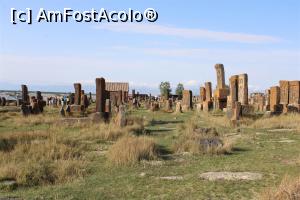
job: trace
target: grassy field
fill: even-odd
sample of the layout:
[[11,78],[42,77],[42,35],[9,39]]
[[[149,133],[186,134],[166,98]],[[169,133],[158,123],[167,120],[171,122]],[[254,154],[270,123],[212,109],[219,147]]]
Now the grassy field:
[[[208,114],[192,112],[177,114],[162,112],[152,112],[142,109],[128,111],[129,116],[138,119],[143,119],[145,123],[136,122],[126,128],[118,128],[113,123],[107,124],[95,124],[87,122],[70,122],[63,123],[58,114],[58,109],[48,108],[43,115],[24,118],[17,112],[0,113],[0,180],[13,180],[17,182],[16,186],[11,188],[1,187],[0,192],[0,197],[20,197],[24,199],[254,199],[265,198],[264,195],[274,187],[278,186],[285,177],[299,177],[300,173],[300,116],[296,114],[255,120],[251,119],[241,119],[241,125],[237,128],[232,127],[223,115],[219,113]],[[232,146],[228,152],[219,154],[184,152],[176,150],[175,146],[190,126],[195,126],[199,128],[215,128],[225,141],[229,140]],[[256,172],[262,174],[262,180],[242,181],[211,181],[200,179],[199,175],[204,172],[215,172],[218,171],[243,172]],[[115,157],[122,153],[122,148],[126,151],[132,151],[133,158],[141,161],[128,164],[117,164],[111,156]],[[142,148],[151,148],[151,152],[138,149],[128,149],[126,140],[119,142],[125,137],[130,137],[145,144]],[[142,157],[136,157],[136,151],[143,151]],[[161,177],[174,177],[164,179]]]

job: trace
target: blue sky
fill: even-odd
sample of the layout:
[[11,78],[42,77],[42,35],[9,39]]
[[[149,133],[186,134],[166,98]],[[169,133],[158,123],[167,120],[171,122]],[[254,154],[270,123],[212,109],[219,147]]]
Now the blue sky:
[[[109,81],[129,81],[131,88],[137,88],[145,92],[156,93],[160,81],[170,81],[173,87],[179,82],[183,83],[186,88],[196,91],[206,81],[212,81],[215,88],[216,82],[216,75],[214,67],[215,63],[223,63],[225,67],[226,79],[227,84],[229,76],[242,73],[248,73],[249,79],[249,88],[253,91],[260,91],[277,84],[280,79],[295,80],[300,78],[300,1],[296,0],[247,0],[243,1],[237,0],[176,1],[122,1],[80,0],[64,1],[60,0],[42,1],[2,0],[0,4],[0,89],[19,89],[21,83],[28,84],[29,89],[50,90],[72,90],[73,82],[81,82],[85,89],[93,91],[95,77],[104,77]],[[10,9],[15,8],[19,10],[32,9],[34,14],[41,8],[61,11],[65,8],[70,8],[81,11],[93,9],[124,10],[131,8],[142,12],[148,7],[154,8],[159,14],[158,20],[154,23],[33,23],[32,25],[22,24],[13,25],[10,21]]]

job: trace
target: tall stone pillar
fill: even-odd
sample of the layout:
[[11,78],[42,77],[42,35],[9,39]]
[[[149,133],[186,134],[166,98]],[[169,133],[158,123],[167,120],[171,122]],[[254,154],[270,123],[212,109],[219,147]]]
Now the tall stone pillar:
[[231,95],[230,99],[232,104],[234,104],[237,100],[238,102],[238,80],[239,76],[237,75],[233,75],[235,76],[231,76],[229,80],[230,82],[230,97]]
[[96,112],[100,112],[101,113],[105,112],[105,102],[106,98],[105,91],[105,79],[103,78],[96,78]]
[[279,111],[280,95],[280,88],[278,86],[274,86],[270,88],[270,111],[273,112],[279,112],[280,110]]
[[200,96],[199,94],[200,98],[199,101],[200,99],[200,103],[203,103],[206,99],[206,91],[205,87],[200,87]]
[[225,84],[225,75],[224,68],[223,64],[216,64],[215,67],[217,75],[217,89],[222,89],[226,87]]
[[206,96],[206,101],[211,101],[212,99],[212,86],[211,82],[205,82],[205,86]]
[[22,93],[22,100],[24,105],[27,105],[31,102],[29,100],[28,89],[26,85],[21,85]]
[[279,82],[280,88],[280,104],[287,105],[289,102],[289,81],[284,80],[280,80]]
[[79,83],[74,83],[75,94],[74,103],[76,105],[80,105],[81,99],[81,84]]
[[244,105],[248,105],[248,75],[246,74],[240,74],[238,77],[238,100],[241,104],[242,106]]
[[297,105],[300,104],[300,81],[289,81],[289,104]]
[[182,94],[183,96],[182,102],[182,106],[183,110],[186,110],[184,111],[192,109],[193,105],[192,104],[192,91],[190,90],[183,90]]

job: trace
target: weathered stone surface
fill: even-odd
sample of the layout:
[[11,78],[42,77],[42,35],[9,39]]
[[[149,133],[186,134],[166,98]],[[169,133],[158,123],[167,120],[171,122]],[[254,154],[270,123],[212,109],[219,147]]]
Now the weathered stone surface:
[[1,103],[0,104],[1,106],[5,106],[7,101],[6,102],[6,98],[5,97],[1,97],[0,100],[1,98]]
[[106,113],[110,113],[111,111],[111,103],[110,99],[106,99],[105,104],[105,111]]
[[233,75],[235,76],[231,76],[229,80],[230,82],[230,94],[231,102],[233,103],[237,101],[238,101],[238,80],[239,76],[237,75]]
[[105,102],[106,98],[105,85],[105,79],[103,78],[96,78],[96,112],[98,112],[103,113],[105,110]]
[[223,64],[216,64],[215,67],[217,75],[217,89],[222,89],[226,87],[225,82],[225,75],[224,68]]
[[205,87],[200,87],[200,93],[199,102],[202,103],[206,100],[206,91]]
[[77,105],[73,104],[75,105],[70,105],[70,112],[73,113],[79,113],[83,111],[84,109],[85,108],[81,105]]
[[80,105],[81,99],[81,84],[79,83],[74,83],[75,95],[74,100],[74,104],[76,105]]
[[170,99],[166,100],[165,101],[165,111],[167,112],[171,112],[172,110],[172,100]]
[[202,103],[203,107],[203,111],[205,112],[209,112],[213,107],[213,102],[211,101],[206,101]]
[[81,97],[81,106],[85,107],[83,108],[86,109],[87,109],[89,105],[89,101],[87,95],[83,94]]
[[120,105],[119,107],[119,111],[117,115],[116,122],[117,126],[122,127],[126,126],[126,118],[125,107],[124,105]]
[[284,80],[280,80],[279,82],[280,88],[280,104],[288,104],[289,102],[289,81]]
[[211,82],[205,82],[205,86],[206,96],[206,101],[211,101],[212,99],[212,86]]
[[176,104],[175,113],[182,113],[182,109],[181,102],[177,102]]
[[32,106],[26,105],[22,103],[21,106],[21,112],[23,116],[28,116],[31,112],[31,107]]
[[236,121],[240,119],[241,111],[241,103],[239,102],[235,102],[235,105],[232,111],[232,115],[231,119],[232,121]]
[[248,75],[246,74],[240,74],[238,77],[238,100],[241,104],[242,105],[248,105]]
[[280,111],[279,107],[280,99],[280,88],[278,86],[274,86],[270,88],[270,111],[273,112],[278,112]]
[[300,104],[300,81],[289,81],[289,104]]
[[28,89],[26,85],[21,85],[22,93],[22,101],[24,105],[28,105],[30,102],[28,93]]
[[117,106],[119,106],[123,104],[123,100],[121,99],[123,99],[122,94],[123,94],[121,89],[120,91],[119,89],[117,96]]
[[184,111],[189,110],[193,108],[192,99],[192,91],[190,90],[183,90],[182,95],[183,93],[182,104],[182,108]]

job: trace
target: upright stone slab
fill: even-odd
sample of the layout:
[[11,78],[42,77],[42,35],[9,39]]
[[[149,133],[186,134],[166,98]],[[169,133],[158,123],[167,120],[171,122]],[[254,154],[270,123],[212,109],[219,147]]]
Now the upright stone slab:
[[119,106],[123,104],[122,97],[122,90],[119,90],[117,96],[117,105]]
[[26,85],[21,85],[22,93],[22,101],[24,105],[27,105],[31,102],[29,100],[28,89]]
[[135,90],[133,88],[132,93],[132,99],[135,98],[136,98]]
[[270,111],[270,89],[266,89],[265,92],[265,102],[264,111]]
[[202,103],[206,100],[206,91],[205,87],[200,87],[200,95],[199,102]]
[[190,90],[183,90],[182,94],[183,96],[182,102],[182,106],[183,110],[186,110],[184,111],[192,109],[193,105],[192,107],[192,91]]
[[225,84],[225,75],[224,68],[223,64],[216,64],[215,67],[217,75],[217,89],[222,89],[226,87]]
[[246,74],[240,74],[238,77],[238,100],[241,104],[242,106],[244,105],[248,105],[248,75]]
[[279,82],[280,88],[280,104],[287,105],[289,102],[289,81],[284,80],[280,80]]
[[278,112],[280,111],[279,107],[280,99],[280,88],[278,86],[274,86],[270,88],[270,111],[273,112]]
[[235,76],[231,76],[229,80],[230,82],[230,90],[231,102],[234,104],[237,100],[238,102],[238,80],[239,76],[237,75],[233,75]]
[[297,105],[300,104],[300,81],[289,81],[289,104]]
[[37,91],[36,94],[37,103],[39,107],[40,112],[43,112],[43,108],[46,104],[46,103],[43,99],[43,97],[40,91]]
[[105,92],[105,79],[103,78],[96,78],[96,112],[103,113],[105,110],[105,101],[106,97]]
[[74,83],[75,95],[74,100],[74,104],[76,105],[80,105],[81,101],[81,84],[79,83]]
[[176,113],[182,113],[182,109],[181,102],[177,101],[179,102],[176,102],[175,114]]
[[211,101],[212,99],[212,86],[211,82],[205,82],[205,86],[206,96],[206,101]]

